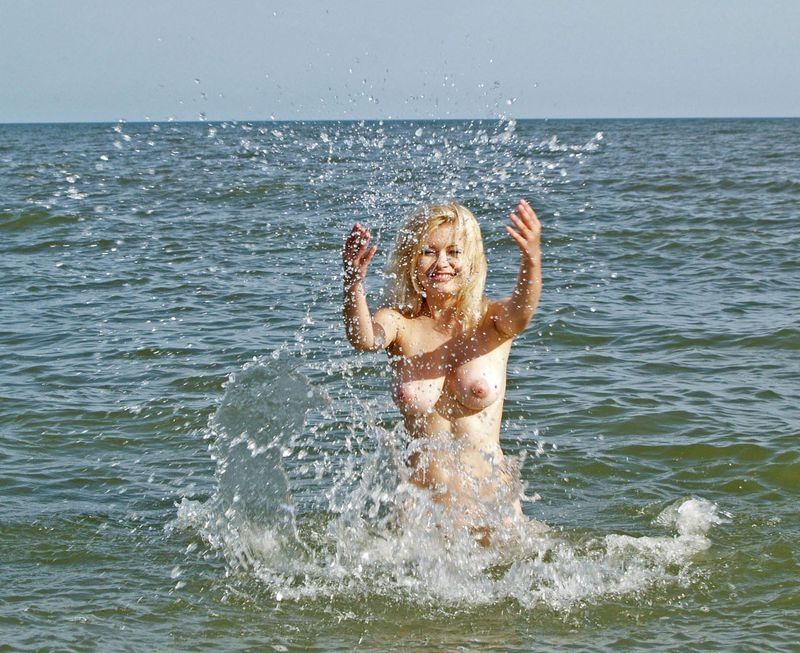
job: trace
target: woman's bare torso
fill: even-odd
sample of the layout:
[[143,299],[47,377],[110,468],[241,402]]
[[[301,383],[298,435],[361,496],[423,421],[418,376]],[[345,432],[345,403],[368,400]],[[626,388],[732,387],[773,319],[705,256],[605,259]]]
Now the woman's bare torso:
[[404,318],[397,338],[390,349],[393,372],[393,398],[403,416],[406,428],[412,438],[408,459],[412,482],[433,491],[435,500],[448,506],[457,506],[474,513],[479,504],[503,502],[513,481],[507,470],[499,442],[500,427],[505,393],[507,361],[512,340],[500,334],[488,318],[470,335],[453,335],[437,331],[431,318],[421,316],[414,318]]

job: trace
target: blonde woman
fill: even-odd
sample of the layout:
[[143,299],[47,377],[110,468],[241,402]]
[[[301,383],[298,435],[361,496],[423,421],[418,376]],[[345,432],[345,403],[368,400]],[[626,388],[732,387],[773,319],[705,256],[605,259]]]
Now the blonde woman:
[[398,234],[390,268],[390,305],[371,314],[363,285],[369,263],[377,250],[366,227],[356,223],[347,239],[343,252],[345,288],[344,319],[348,340],[357,351],[388,351],[393,372],[392,393],[412,442],[407,455],[410,483],[430,491],[435,504],[454,527],[467,527],[486,543],[498,525],[509,523],[521,515],[518,482],[504,460],[499,438],[506,383],[506,367],[512,340],[527,327],[539,301],[541,285],[540,223],[530,205],[522,199],[510,217],[511,225],[505,229],[521,250],[520,269],[512,296],[499,301],[488,301],[484,294],[487,266],[479,224],[471,211],[456,202],[425,207],[411,216]]

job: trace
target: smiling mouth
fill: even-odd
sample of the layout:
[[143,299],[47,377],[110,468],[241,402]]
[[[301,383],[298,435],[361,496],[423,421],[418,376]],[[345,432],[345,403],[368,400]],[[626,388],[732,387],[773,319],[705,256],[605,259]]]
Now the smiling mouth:
[[455,274],[449,273],[437,273],[430,276],[430,279],[435,282],[442,282],[447,281],[455,277]]

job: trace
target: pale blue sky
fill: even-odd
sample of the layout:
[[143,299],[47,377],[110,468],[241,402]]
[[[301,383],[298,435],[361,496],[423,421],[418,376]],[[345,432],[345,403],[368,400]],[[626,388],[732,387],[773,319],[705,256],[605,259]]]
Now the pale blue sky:
[[493,117],[505,115],[521,118],[599,117],[800,116],[800,0],[563,0],[453,1],[247,1],[0,0],[0,122],[195,120],[202,114],[210,120]]

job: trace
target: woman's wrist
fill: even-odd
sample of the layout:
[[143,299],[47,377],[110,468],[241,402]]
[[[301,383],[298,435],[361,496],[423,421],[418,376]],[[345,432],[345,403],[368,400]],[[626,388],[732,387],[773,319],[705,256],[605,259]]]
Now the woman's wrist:
[[539,249],[532,252],[524,252],[521,258],[522,265],[530,269],[534,269],[541,266],[541,253]]
[[344,278],[344,289],[347,294],[356,294],[360,291],[364,292],[363,291],[363,279],[359,277],[352,278]]

